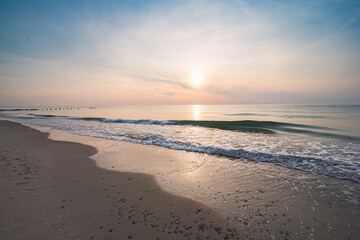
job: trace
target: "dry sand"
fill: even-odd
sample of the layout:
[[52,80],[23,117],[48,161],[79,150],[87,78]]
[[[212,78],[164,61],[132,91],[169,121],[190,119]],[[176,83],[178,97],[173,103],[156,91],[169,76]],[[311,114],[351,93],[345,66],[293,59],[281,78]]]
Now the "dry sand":
[[94,161],[88,157],[97,153],[95,148],[77,143],[51,140],[47,138],[48,134],[8,121],[0,121],[0,239],[242,239],[241,230],[228,223],[223,217],[213,210],[200,202],[168,193],[161,189],[152,175],[135,173],[110,171],[97,167]]

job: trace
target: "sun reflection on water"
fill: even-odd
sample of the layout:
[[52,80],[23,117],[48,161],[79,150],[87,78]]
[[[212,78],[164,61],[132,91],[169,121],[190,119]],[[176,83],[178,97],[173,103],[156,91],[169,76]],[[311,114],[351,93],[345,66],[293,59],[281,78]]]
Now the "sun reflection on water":
[[193,105],[193,116],[194,120],[200,120],[201,114],[201,105]]

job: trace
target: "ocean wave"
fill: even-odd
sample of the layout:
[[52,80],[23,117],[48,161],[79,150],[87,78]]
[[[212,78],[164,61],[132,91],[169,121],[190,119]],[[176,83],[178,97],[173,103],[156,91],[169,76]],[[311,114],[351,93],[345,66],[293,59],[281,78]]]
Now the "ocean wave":
[[107,123],[129,124],[152,125],[159,125],[163,126],[168,125],[177,125],[199,127],[211,128],[223,130],[234,131],[249,133],[274,134],[281,132],[295,134],[303,134],[318,137],[322,137],[354,141],[360,141],[360,137],[332,133],[337,131],[337,129],[321,126],[298,124],[284,122],[266,121],[247,120],[237,121],[212,121],[190,120],[164,120],[142,119],[124,119],[120,118],[116,119],[97,117],[75,117],[55,115],[27,114],[39,118],[64,118],[73,120],[88,121]]
[[129,119],[113,119],[105,118],[87,117],[84,117],[80,118],[72,118],[77,120],[92,121],[96,121],[106,123],[125,123],[132,124],[151,125],[170,125],[174,124],[173,122],[164,120],[160,120],[144,119],[135,120]]
[[45,118],[65,118],[73,120],[91,121],[107,123],[127,123],[132,124],[153,125],[167,125],[174,124],[173,122],[164,120],[141,119],[137,120],[127,119],[114,119],[98,117],[73,117],[69,116],[53,115],[32,114],[28,114],[28,115],[36,117]]
[[50,118],[68,118],[73,120],[94,121],[108,123],[127,123],[131,124],[154,125],[177,125],[196,126],[201,127],[214,128],[224,130],[232,130],[246,132],[250,132],[270,134],[275,133],[275,132],[271,130],[278,129],[285,127],[307,128],[320,129],[325,129],[330,130],[331,128],[316,126],[297,124],[281,122],[267,121],[244,120],[240,121],[211,121],[189,120],[164,120],[142,119],[120,119],[122,118],[114,119],[98,117],[76,117],[53,115],[27,114],[35,117]]
[[295,119],[301,118],[308,119],[338,119],[333,117],[328,116],[318,115],[280,115],[274,114],[250,113],[235,113],[233,114],[222,114],[225,116],[254,116],[267,117],[265,116],[272,117],[277,117]]
[[125,141],[147,145],[155,145],[177,150],[184,150],[186,151],[202,153],[224,157],[228,157],[234,161],[249,160],[247,161],[264,162],[274,164],[288,168],[295,169],[321,175],[358,182],[360,182],[360,163],[355,161],[327,160],[317,158],[300,156],[279,154],[256,152],[249,151],[242,149],[228,149],[216,147],[196,145],[189,143],[169,140],[169,139],[157,134],[152,135],[148,134],[143,135],[141,134],[126,135],[120,134],[118,135],[106,136],[95,134],[93,137],[105,138],[115,140]]
[[[303,136],[292,139],[285,135],[273,136],[278,131],[292,131],[309,135],[320,134],[330,134],[314,131],[325,128],[316,126],[268,121],[199,121],[185,120],[169,121],[142,119],[138,120],[124,119],[116,119],[89,117],[74,117],[50,115],[32,115],[33,117],[24,118],[16,117],[32,124],[67,131],[71,133],[88,136],[149,145],[156,145],[178,150],[183,150],[227,157],[234,161],[248,161],[265,162],[285,167],[337,178],[360,182],[360,163],[358,145],[349,148],[342,145],[337,145],[333,141],[325,146],[310,139],[300,140]],[[269,130],[271,135],[245,134],[240,134],[235,131],[258,131]],[[309,154],[309,147],[316,150]],[[198,131],[192,131],[194,127],[199,127]],[[233,132],[224,132],[220,130],[230,130]],[[328,135],[325,137],[339,137]],[[140,126],[142,125],[154,125],[152,126]],[[268,147],[274,144],[276,147]],[[247,147],[247,143],[252,147]]]
[[68,118],[69,116],[54,115],[46,114],[31,114],[33,113],[27,115],[36,117],[45,118],[57,118],[55,117],[60,118]]

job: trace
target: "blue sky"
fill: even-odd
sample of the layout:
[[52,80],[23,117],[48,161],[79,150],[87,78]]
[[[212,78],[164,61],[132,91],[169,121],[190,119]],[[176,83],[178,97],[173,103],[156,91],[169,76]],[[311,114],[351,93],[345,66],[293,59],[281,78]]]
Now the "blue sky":
[[[320,103],[325,104],[360,103],[360,43],[360,1],[113,1],[109,0],[97,1],[3,1],[0,5],[0,105],[77,105],[162,104],[215,104],[238,103]],[[198,86],[192,85],[190,79],[195,72],[203,75],[203,83]]]

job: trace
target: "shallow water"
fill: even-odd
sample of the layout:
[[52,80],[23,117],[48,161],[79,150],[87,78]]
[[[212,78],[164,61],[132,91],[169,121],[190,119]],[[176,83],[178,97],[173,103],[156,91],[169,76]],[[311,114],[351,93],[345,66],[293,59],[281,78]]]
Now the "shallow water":
[[62,130],[81,135],[151,145],[163,146],[169,148],[229,157],[234,161],[245,161],[266,162],[290,168],[327,176],[360,182],[360,105],[238,105],[210,106],[190,105],[188,106],[130,106],[86,108],[70,107],[47,107],[29,111],[2,111],[1,115],[22,123]]

